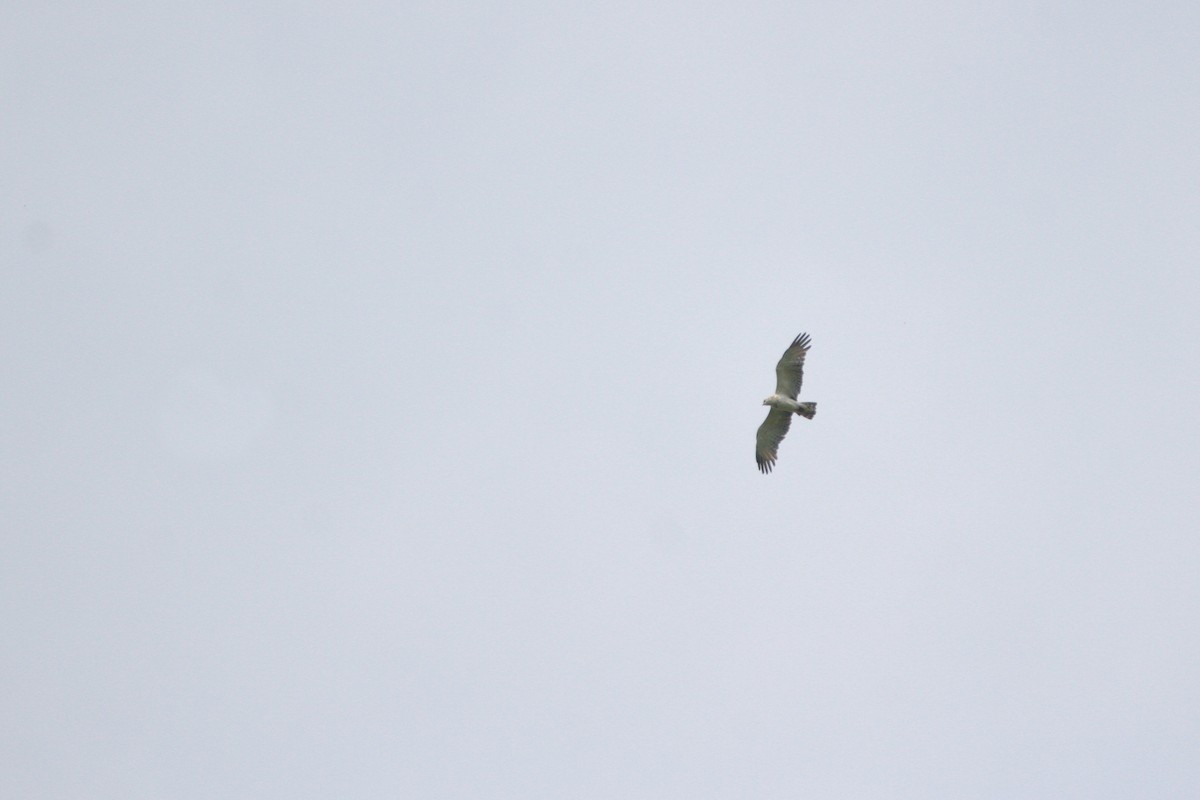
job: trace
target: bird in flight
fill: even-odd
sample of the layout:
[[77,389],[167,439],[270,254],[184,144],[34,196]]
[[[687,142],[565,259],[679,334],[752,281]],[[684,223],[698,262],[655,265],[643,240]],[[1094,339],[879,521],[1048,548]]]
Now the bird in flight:
[[775,393],[765,399],[762,404],[771,407],[765,420],[758,429],[756,440],[756,460],[760,471],[765,474],[771,472],[777,458],[778,446],[788,432],[793,414],[799,414],[811,420],[816,414],[816,402],[796,402],[802,385],[804,360],[810,346],[810,338],[805,332],[796,337],[786,350],[776,366],[777,381]]

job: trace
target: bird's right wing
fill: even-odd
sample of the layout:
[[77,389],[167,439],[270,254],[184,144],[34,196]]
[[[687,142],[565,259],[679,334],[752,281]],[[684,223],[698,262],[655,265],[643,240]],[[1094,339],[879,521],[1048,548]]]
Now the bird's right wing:
[[777,379],[776,393],[793,399],[797,398],[801,388],[803,377],[803,368],[806,354],[810,346],[810,339],[806,333],[802,333],[794,339],[781,358],[776,367]]
[[759,470],[765,474],[771,472],[777,457],[778,446],[786,435],[790,427],[792,414],[772,407],[765,420],[758,429],[756,439],[756,459]]

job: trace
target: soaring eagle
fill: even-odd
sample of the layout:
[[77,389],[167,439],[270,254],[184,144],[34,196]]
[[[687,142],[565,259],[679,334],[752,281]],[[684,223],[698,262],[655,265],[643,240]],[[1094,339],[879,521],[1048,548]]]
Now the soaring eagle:
[[804,360],[810,346],[810,338],[805,332],[796,337],[786,350],[776,366],[777,383],[775,393],[764,400],[763,405],[772,406],[765,420],[758,429],[756,441],[756,459],[759,470],[765,474],[771,472],[777,457],[778,446],[788,432],[793,414],[799,414],[811,420],[816,414],[816,402],[796,402],[802,385]]

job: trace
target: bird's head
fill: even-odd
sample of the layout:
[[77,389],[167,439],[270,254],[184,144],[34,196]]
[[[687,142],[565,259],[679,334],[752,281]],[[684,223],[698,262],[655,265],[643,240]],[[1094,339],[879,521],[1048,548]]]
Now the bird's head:
[[773,396],[767,398],[762,401],[762,405],[766,406],[770,406],[772,404],[771,402],[773,398]]

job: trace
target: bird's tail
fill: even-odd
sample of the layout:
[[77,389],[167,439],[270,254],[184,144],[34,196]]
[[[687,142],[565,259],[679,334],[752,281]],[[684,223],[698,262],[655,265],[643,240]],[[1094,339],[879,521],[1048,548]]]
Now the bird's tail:
[[817,403],[813,402],[805,402],[799,404],[799,408],[795,412],[811,420],[815,416]]

